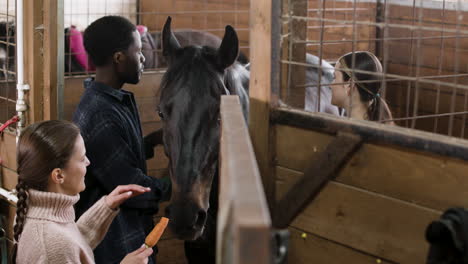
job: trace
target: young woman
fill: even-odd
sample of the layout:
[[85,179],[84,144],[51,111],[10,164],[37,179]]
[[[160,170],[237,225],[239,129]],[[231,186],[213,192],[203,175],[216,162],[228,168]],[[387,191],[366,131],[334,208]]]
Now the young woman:
[[[110,224],[119,211],[119,205],[129,198],[142,194],[151,190],[138,185],[130,185],[118,186],[108,195],[103,197],[75,222],[75,214],[73,206],[79,199],[79,193],[85,189],[84,179],[87,167],[90,163],[86,156],[84,143],[77,126],[69,122],[55,120],[42,122],[31,125],[24,130],[19,140],[17,154],[19,180],[17,185],[18,197],[16,220],[14,231],[14,237],[17,242],[14,249],[13,258],[13,263],[94,263],[93,249],[100,243],[107,231]],[[148,258],[152,253],[152,249],[146,249],[142,247],[133,251],[124,258],[121,263],[148,263]]]
[[[362,120],[379,121],[380,111],[382,111],[382,120],[387,120],[392,119],[392,114],[386,102],[380,97],[381,83],[381,76],[372,73],[383,73],[381,63],[375,55],[366,51],[357,51],[353,53],[348,53],[339,58],[335,66],[335,79],[332,85],[332,104],[345,109],[347,115],[353,118]],[[386,123],[394,125],[392,121]],[[354,58],[354,68],[353,65],[353,56]]]

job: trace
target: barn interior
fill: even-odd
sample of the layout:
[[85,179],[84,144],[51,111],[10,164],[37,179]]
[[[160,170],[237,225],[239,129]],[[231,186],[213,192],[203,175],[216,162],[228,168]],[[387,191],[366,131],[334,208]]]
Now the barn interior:
[[[214,43],[223,37],[226,25],[232,25],[238,34],[240,50],[251,70],[251,115],[249,129],[272,219],[272,227],[289,229],[288,263],[425,263],[429,246],[424,237],[425,227],[451,206],[467,207],[468,131],[468,0],[274,0],[270,1],[230,0],[181,0],[165,1],[143,0],[48,0],[22,1],[25,11],[20,24],[16,13],[19,0],[0,0],[0,123],[4,124],[18,113],[18,105],[27,105],[21,122],[12,123],[2,133],[0,139],[0,186],[3,191],[0,200],[0,218],[3,235],[0,239],[1,263],[7,263],[5,251],[12,246],[12,229],[15,212],[14,201],[8,198],[13,194],[17,182],[16,141],[18,133],[24,126],[41,120],[60,119],[70,120],[83,92],[83,81],[93,75],[93,65],[80,63],[85,49],[70,43],[73,38],[80,38],[83,31],[91,22],[105,15],[118,15],[126,17],[141,28],[142,39],[146,36],[147,65],[140,84],[123,87],[135,94],[144,135],[161,128],[163,124],[156,111],[160,85],[165,69],[159,37],[167,15],[172,17],[172,26],[188,44],[200,45]],[[358,51],[368,51],[376,55],[382,65],[380,97],[386,101],[393,115],[390,121],[381,115],[376,123],[319,112],[320,104],[304,111],[310,96],[320,100],[322,88],[329,89],[324,77],[327,63],[333,66],[342,55]],[[185,264],[183,242],[167,232],[159,244],[158,263]],[[154,158],[147,161],[148,174],[155,177],[166,177],[168,161],[162,146],[157,146]],[[24,68],[18,71],[17,33],[19,24],[24,27]],[[292,213],[287,209],[297,198],[294,193],[306,192],[298,183],[312,189]],[[312,175],[323,175],[324,179],[318,187],[309,182]],[[19,79],[33,89],[27,90],[17,85]],[[316,64],[307,60],[307,53],[317,57]],[[315,72],[319,79],[309,78],[310,72]],[[155,222],[163,215],[163,209],[155,217]],[[391,120],[396,126],[387,125]]]

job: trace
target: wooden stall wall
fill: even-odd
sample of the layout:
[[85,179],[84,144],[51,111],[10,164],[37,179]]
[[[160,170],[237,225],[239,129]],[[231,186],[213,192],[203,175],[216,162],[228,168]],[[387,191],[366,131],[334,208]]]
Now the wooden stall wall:
[[[385,45],[388,50],[388,73],[416,77],[464,74],[466,76],[439,78],[432,78],[432,80],[468,85],[468,35],[457,32],[457,30],[468,31],[468,12],[458,11],[452,9],[421,8],[409,6],[388,5],[387,10],[388,15],[387,22],[391,24],[415,26],[414,30],[392,27],[388,28],[388,40]],[[468,96],[466,91],[459,89],[455,91],[451,87],[432,84],[417,83],[410,81],[387,82],[386,94],[391,107],[396,117],[404,117],[413,116],[414,111],[418,115],[425,115],[467,111]],[[415,122],[415,128],[448,135],[450,117],[439,117],[438,119],[432,118],[421,119]],[[459,115],[454,118],[452,135],[457,137],[468,138],[466,115]],[[412,122],[402,121],[397,124],[412,127]],[[434,28],[430,30],[419,30],[418,27]],[[443,32],[442,29],[454,31],[455,32]]]
[[[456,206],[467,207],[468,181],[466,174],[468,162],[388,144],[364,143],[339,173],[337,179],[328,183],[321,192],[290,225],[291,241],[288,263],[425,263],[428,247],[424,237],[425,229],[429,223],[439,217],[442,211],[449,207]],[[286,125],[276,124],[275,128],[276,166],[276,199],[279,200],[302,175],[312,159],[324,150],[335,137],[333,135]],[[401,133],[408,129],[391,127]]]

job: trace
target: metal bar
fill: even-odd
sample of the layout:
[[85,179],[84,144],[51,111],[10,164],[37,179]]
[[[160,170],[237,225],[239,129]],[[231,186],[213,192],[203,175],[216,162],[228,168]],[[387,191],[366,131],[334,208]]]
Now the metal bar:
[[0,96],[0,99],[3,100],[8,101],[6,102],[16,103],[16,100],[12,99],[11,99],[7,97]]
[[[457,88],[459,89],[468,90],[468,85],[456,84],[445,82],[433,80],[424,80],[424,78],[419,78],[407,76],[392,74],[387,73],[386,76],[392,78],[399,78],[400,80],[417,81],[421,82],[422,83],[435,84],[439,84],[444,86]],[[301,64],[297,62],[285,61],[283,60],[280,62],[290,64],[301,65]],[[368,71],[364,71],[355,69],[354,72],[367,73],[371,73]],[[383,76],[385,74],[379,73],[375,73],[375,72],[371,74]],[[302,66],[309,66],[310,68],[310,65],[306,64],[303,63]]]
[[[421,39],[422,31],[418,29],[418,35],[417,42],[416,47],[417,45],[416,64],[416,70],[415,74],[417,79],[415,83],[415,89],[414,87],[415,92],[413,110],[413,116],[417,116],[418,112],[419,104],[419,87],[420,83],[419,82],[420,68],[422,58],[421,53]],[[422,25],[423,7],[422,5],[423,1],[420,1],[418,20],[418,24],[420,28]],[[416,120],[418,119],[412,119],[411,128],[415,129],[416,125]]]
[[[356,61],[355,54],[356,48],[357,32],[356,28],[357,26],[356,22],[357,22],[356,4],[356,0],[354,0],[353,5],[353,14],[352,35],[352,56],[351,71],[350,86],[354,88],[355,80],[355,63],[356,65],[355,59]],[[355,89],[350,89],[349,104],[349,113],[346,113],[347,116],[350,117],[352,116],[353,104],[352,99],[353,101],[353,94],[355,91]]]
[[[329,19],[324,19],[325,22],[332,22],[347,25],[351,25],[355,23],[358,25],[366,25],[371,26],[382,27],[387,26],[391,28],[395,28],[408,29],[413,31],[416,30],[433,31],[431,32],[438,31],[442,31],[442,27],[416,26],[408,26],[399,24],[387,23],[378,23],[370,22],[352,21],[345,20]],[[305,20],[320,21],[320,18],[311,17],[291,16],[283,16],[283,18],[287,18]],[[466,35],[468,34],[468,30],[460,30],[460,31],[449,29],[443,29],[449,33],[457,33]]]
[[[440,48],[439,57],[438,74],[441,74],[442,70],[442,64],[445,53],[444,31],[443,30],[441,31]],[[437,85],[436,99],[435,112],[437,115],[439,111],[440,101],[440,85]],[[434,123],[434,127],[433,132],[437,132],[439,118],[435,118]],[[445,0],[443,2],[442,14],[442,18],[445,18]],[[446,27],[443,23],[442,28]]]
[[[410,43],[410,59],[408,62],[408,66],[410,69],[409,76],[413,76],[413,67],[411,67],[413,63],[414,53],[414,48],[413,44],[414,36],[414,32],[412,29],[410,37],[412,39]],[[406,99],[406,116],[410,116],[410,111],[411,91],[411,82],[407,82],[407,87],[406,85],[407,90]],[[413,27],[415,23],[414,16],[415,18],[415,1],[417,0],[413,0],[413,4],[412,23]],[[409,128],[409,123],[405,121],[405,126]]]
[[323,19],[325,16],[325,12],[324,12],[326,8],[325,4],[325,0],[321,0],[322,5],[320,11],[319,15],[322,19],[321,26],[319,41],[320,42],[319,51],[319,64],[318,73],[317,92],[317,107],[316,111],[320,113],[321,99],[321,87],[322,71],[321,67],[322,67],[323,52],[322,47],[323,47],[324,33],[324,27],[325,23]]
[[[200,14],[231,14],[235,13],[242,14],[240,13],[247,14],[250,12],[247,8],[246,10],[205,10],[193,11],[187,10],[181,11],[159,12],[139,12],[141,16],[142,15],[179,15]],[[81,13],[77,12],[72,14],[75,16],[104,16],[109,13],[103,12],[91,12]],[[118,14],[125,15],[131,15],[136,13],[134,12],[121,12]]]
[[[408,40],[412,40],[415,38],[405,37],[388,37],[386,38],[381,38],[383,39],[377,38],[371,38],[365,39],[365,38],[357,40],[357,42],[362,42],[377,41],[382,40],[387,41]],[[435,36],[431,37],[422,37],[419,39],[424,40],[440,39],[442,40],[446,39],[459,38],[468,38],[468,35],[461,36],[457,36],[453,35],[455,36],[449,36],[439,37]],[[353,41],[351,40],[329,40],[327,41],[323,41],[324,44],[333,44],[348,43]],[[305,41],[294,41],[294,43],[296,43],[317,44],[317,45],[321,43],[320,41],[307,40]]]
[[[460,56],[458,56],[460,49],[460,40],[458,37],[455,41],[455,64],[454,71],[456,74],[459,72],[460,62]],[[457,1],[459,9],[457,7],[456,15],[458,23],[457,22],[456,30],[459,31],[462,17],[461,10],[460,0]],[[450,111],[453,112],[455,111],[457,93],[456,88],[453,88],[452,96],[451,101]],[[450,115],[449,122],[448,135],[451,136],[453,132],[454,117]],[[458,83],[458,79],[456,76],[454,79],[454,83],[456,84]]]
[[[383,60],[382,58],[383,63],[382,67],[383,73],[384,74],[381,81],[381,97],[384,101],[386,98],[387,78],[388,60],[389,56],[388,52],[388,42],[384,40],[382,44],[383,48]],[[385,0],[384,3],[384,19],[385,25],[388,17],[389,9],[387,5],[387,0]],[[379,121],[383,119],[383,113],[382,109],[384,109],[385,108],[381,105],[380,104],[380,109],[378,109],[379,113],[379,117],[378,119]],[[383,30],[383,35],[384,39],[388,37],[389,32],[388,27],[385,26]]]
[[383,122],[399,121],[404,120],[421,119],[426,118],[432,118],[448,116],[463,115],[464,115],[468,114],[468,111],[464,111],[460,112],[454,112],[438,114],[422,115],[410,117],[402,118],[396,118],[384,120],[381,121]]
[[[468,73],[458,73],[460,74],[439,75],[429,75],[419,76],[419,78],[424,79],[436,79],[443,78],[464,77],[468,77]],[[315,68],[328,69],[328,68],[321,66],[313,64],[301,63],[299,62],[282,60],[281,62],[286,64],[291,63],[299,66]],[[357,72],[366,73],[371,75],[382,76],[383,78],[384,73],[377,73],[372,71],[356,70],[354,71]],[[368,81],[359,81],[363,83],[370,82],[377,82],[375,81],[370,80]],[[389,81],[393,79],[388,79],[385,81]],[[335,83],[338,84],[345,84],[343,83]],[[402,81],[399,79],[394,79],[400,81]]]

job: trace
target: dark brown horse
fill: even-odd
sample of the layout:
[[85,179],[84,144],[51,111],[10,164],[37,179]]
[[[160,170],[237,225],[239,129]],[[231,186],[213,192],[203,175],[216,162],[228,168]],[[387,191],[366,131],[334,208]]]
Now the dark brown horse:
[[232,26],[226,26],[225,34],[218,49],[206,46],[190,46],[182,47],[171,30],[171,17],[166,20],[162,35],[163,54],[168,64],[168,68],[162,80],[158,112],[163,122],[163,139],[165,152],[169,159],[169,171],[172,183],[172,198],[166,212],[171,220],[169,226],[172,231],[181,239],[186,240],[186,254],[190,263],[214,263],[217,201],[217,175],[220,132],[220,106],[221,96],[227,94],[238,94],[246,117],[248,109],[248,98],[247,91],[244,86],[248,85],[249,73],[237,60],[239,52],[238,36]]

